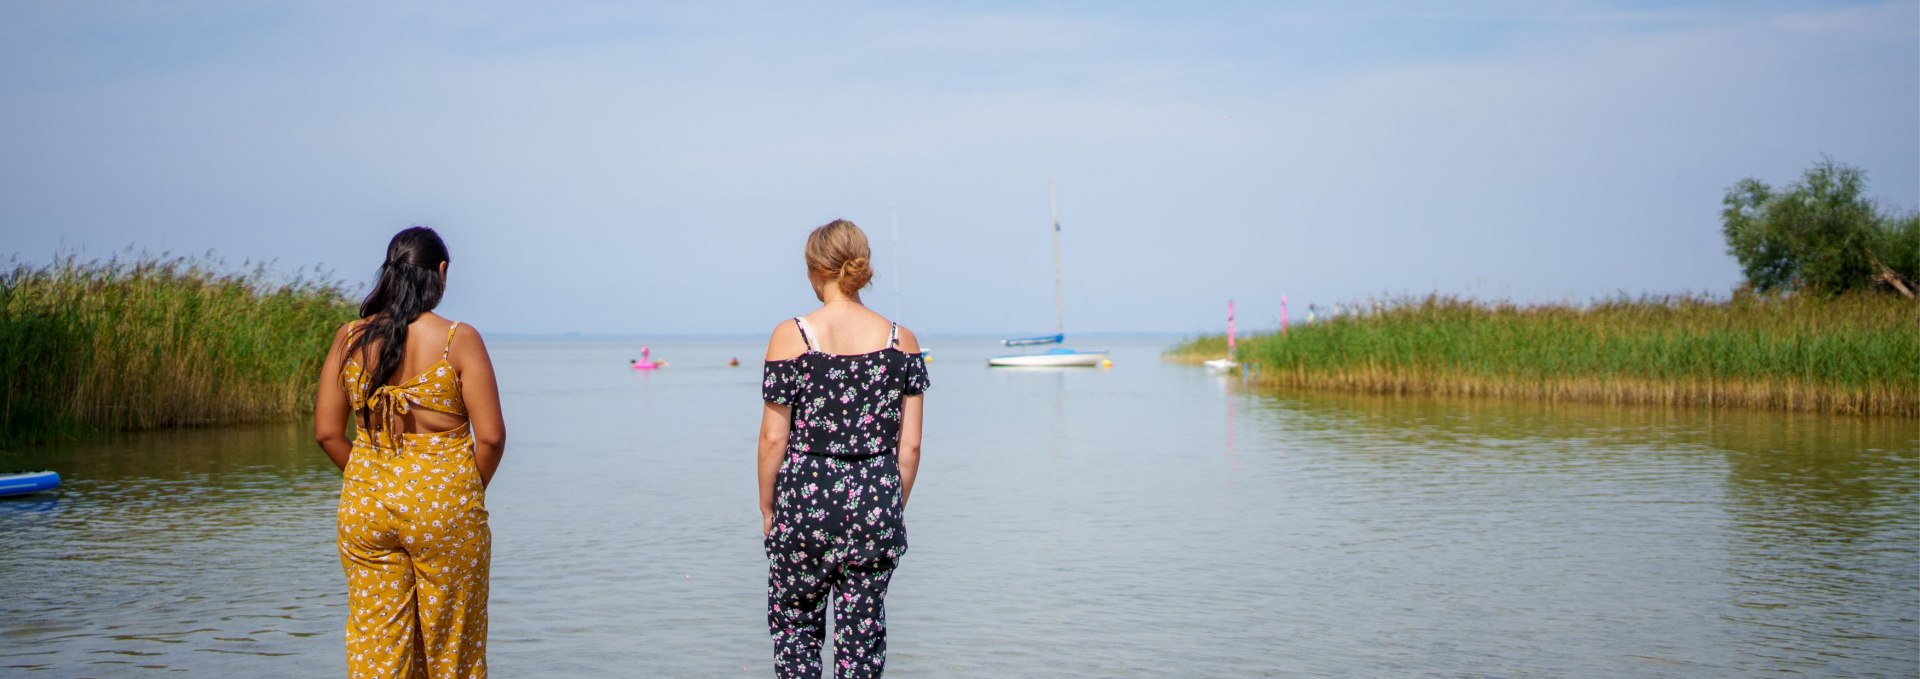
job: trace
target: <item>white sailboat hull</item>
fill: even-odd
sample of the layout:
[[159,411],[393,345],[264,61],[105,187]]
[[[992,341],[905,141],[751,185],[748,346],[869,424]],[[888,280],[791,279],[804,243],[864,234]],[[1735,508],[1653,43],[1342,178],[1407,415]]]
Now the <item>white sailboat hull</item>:
[[1225,371],[1237,367],[1238,363],[1230,359],[1223,358],[1204,361],[1203,364],[1209,369]]
[[1072,353],[1043,353],[1037,354],[997,356],[989,359],[989,366],[1006,367],[1097,367],[1108,361],[1108,355],[1103,352],[1074,352]]

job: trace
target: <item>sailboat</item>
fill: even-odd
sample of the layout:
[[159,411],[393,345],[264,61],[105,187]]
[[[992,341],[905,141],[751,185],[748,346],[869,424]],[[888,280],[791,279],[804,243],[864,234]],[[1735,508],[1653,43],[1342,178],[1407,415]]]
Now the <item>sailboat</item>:
[[1228,306],[1227,329],[1227,346],[1228,352],[1225,358],[1204,361],[1204,365],[1211,369],[1225,371],[1238,365],[1235,359],[1236,349],[1235,339],[1234,308],[1233,302],[1230,298]]
[[[1106,351],[1080,351],[1064,347],[1055,347],[1039,353],[1010,354],[991,357],[988,362],[990,366],[1007,367],[1092,367],[1110,365]],[[1044,336],[1004,339],[1001,344],[1008,347],[1024,347],[1062,344],[1065,338],[1061,267],[1060,262],[1060,228],[1054,182],[1049,179],[1049,196],[1052,219],[1056,314],[1056,334]]]

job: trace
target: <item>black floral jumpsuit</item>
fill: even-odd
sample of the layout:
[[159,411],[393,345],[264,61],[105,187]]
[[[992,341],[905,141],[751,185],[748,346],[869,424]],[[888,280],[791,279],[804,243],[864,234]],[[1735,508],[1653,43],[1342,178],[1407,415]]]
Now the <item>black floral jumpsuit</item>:
[[764,541],[769,564],[768,623],[775,643],[777,677],[820,678],[826,600],[831,597],[834,613],[835,677],[880,677],[885,666],[885,593],[897,560],[907,550],[897,453],[904,397],[922,394],[929,385],[924,356],[899,351],[896,325],[884,350],[854,355],[825,354],[814,348],[805,320],[794,319],[809,349],[796,358],[765,363],[763,400],[793,408],[786,458],[777,477],[773,526]]

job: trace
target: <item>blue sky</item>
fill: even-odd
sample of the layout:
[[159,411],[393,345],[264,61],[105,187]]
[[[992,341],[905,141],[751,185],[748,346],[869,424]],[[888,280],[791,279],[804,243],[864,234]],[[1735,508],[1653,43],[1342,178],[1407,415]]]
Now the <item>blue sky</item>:
[[[274,261],[285,270],[321,266],[356,284],[370,276],[392,231],[419,222],[441,229],[454,253],[453,285],[442,312],[498,332],[676,333],[758,332],[811,307],[798,252],[809,228],[841,216],[868,228],[880,275],[867,301],[923,332],[1042,332],[1052,326],[1047,179],[1059,181],[1069,331],[1212,331],[1232,296],[1246,328],[1276,324],[1282,293],[1294,309],[1381,294],[1454,293],[1529,301],[1730,289],[1739,277],[1717,230],[1721,195],[1742,176],[1784,184],[1824,155],[1868,170],[1874,195],[1898,210],[1920,207],[1920,3],[1753,2],[1005,3],[930,4],[576,3],[537,8],[514,3],[0,3],[0,252],[42,262],[62,251],[105,257],[128,247]],[[896,257],[888,223],[898,213],[900,241]]]

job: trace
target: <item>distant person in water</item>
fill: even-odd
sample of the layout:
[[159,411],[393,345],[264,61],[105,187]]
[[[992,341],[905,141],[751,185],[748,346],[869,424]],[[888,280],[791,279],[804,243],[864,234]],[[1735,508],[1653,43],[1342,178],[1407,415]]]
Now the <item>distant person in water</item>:
[[805,246],[806,277],[822,306],[805,315],[778,323],[770,338],[764,371],[758,472],[764,546],[769,561],[768,620],[776,651],[776,675],[783,679],[821,677],[826,610],[830,602],[834,612],[835,678],[880,677],[886,661],[885,595],[896,564],[908,547],[903,512],[919,467],[923,394],[930,382],[915,334],[863,306],[859,294],[872,278],[868,240],[855,224],[840,219],[813,230]]
[[[345,642],[349,677],[460,679],[485,676],[491,538],[484,494],[504,451],[505,429],[493,368],[479,332],[433,313],[445,289],[450,258],[446,246],[433,230],[414,226],[392,238],[374,286],[359,308],[362,318],[339,328],[321,370],[315,417],[315,437],[328,457],[345,472],[338,507],[337,538],[349,596]],[[346,435],[349,419],[358,431],[350,442]]]

